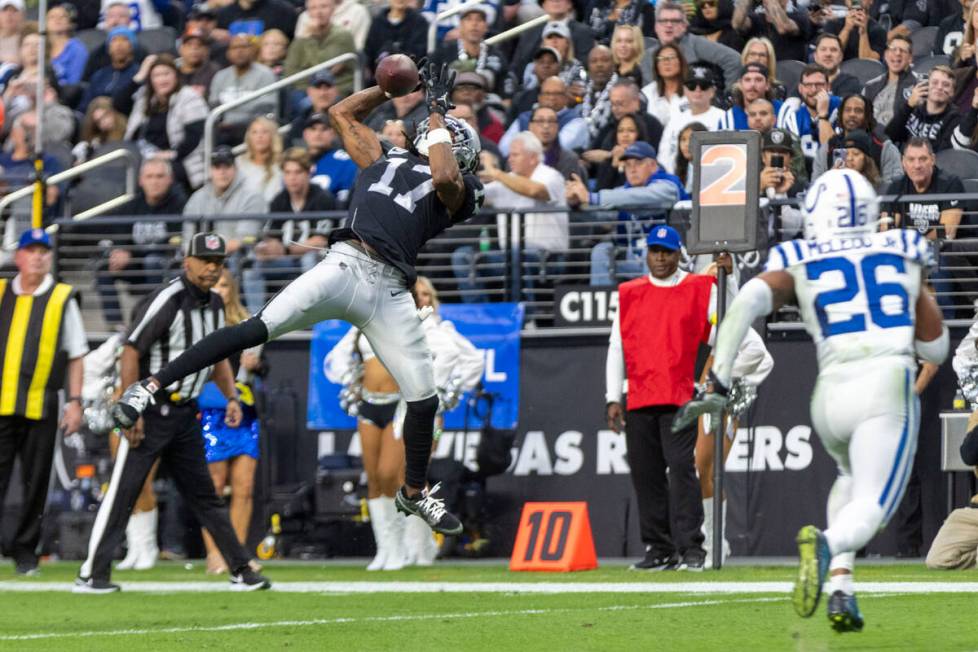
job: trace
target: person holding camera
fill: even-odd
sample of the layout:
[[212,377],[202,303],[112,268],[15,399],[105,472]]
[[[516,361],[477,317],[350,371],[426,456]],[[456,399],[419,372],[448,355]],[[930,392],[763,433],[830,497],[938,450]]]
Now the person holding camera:
[[838,35],[843,51],[843,60],[858,59],[881,60],[887,44],[887,32],[878,22],[870,17],[870,10],[874,0],[845,0],[847,11],[844,17],[834,18],[824,23],[822,32]]
[[789,7],[788,0],[736,0],[732,22],[733,27],[744,37],[764,37],[770,39],[779,60],[791,59],[798,60],[807,60],[808,42],[817,29],[812,24],[806,11],[794,3]]
[[760,189],[770,200],[794,196],[805,189],[805,183],[797,179],[792,169],[792,155],[791,134],[783,129],[774,128],[763,136],[762,145],[762,161],[763,165],[760,175]]
[[929,141],[935,152],[954,147],[967,148],[970,144],[970,138],[963,139],[963,142],[952,143],[952,136],[962,117],[952,102],[955,88],[955,74],[947,65],[938,65],[931,70],[929,77],[923,79],[915,85],[905,105],[896,111],[886,130],[886,134],[894,143],[899,145],[915,138],[923,138]]

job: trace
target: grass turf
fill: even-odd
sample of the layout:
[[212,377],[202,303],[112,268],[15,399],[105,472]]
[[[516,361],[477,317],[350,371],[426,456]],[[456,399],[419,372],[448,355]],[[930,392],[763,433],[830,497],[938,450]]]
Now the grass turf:
[[[974,650],[978,639],[966,614],[974,609],[972,594],[860,595],[860,603],[868,624],[862,633],[841,635],[831,632],[822,603],[814,618],[803,621],[793,613],[787,594],[754,593],[711,595],[686,593],[650,594],[402,593],[344,594],[264,592],[248,594],[212,593],[122,593],[104,596],[79,596],[61,591],[29,593],[5,592],[0,585],[0,649],[32,650],[297,649],[399,650],[444,649],[469,650],[787,650],[857,649],[918,650]],[[793,567],[733,567],[718,573],[633,573],[619,566],[572,574],[509,573],[505,566],[441,565],[392,573],[366,573],[360,566],[268,564],[266,573],[276,582],[438,581],[443,582],[637,582],[792,581]],[[937,573],[916,565],[862,565],[857,568],[857,581],[951,582],[976,580],[974,573]],[[200,561],[187,571],[182,564],[163,564],[150,572],[115,572],[114,581],[226,582],[205,576]],[[0,582],[69,582],[79,565],[65,562],[43,565],[41,578],[15,579],[8,565],[0,570]]]

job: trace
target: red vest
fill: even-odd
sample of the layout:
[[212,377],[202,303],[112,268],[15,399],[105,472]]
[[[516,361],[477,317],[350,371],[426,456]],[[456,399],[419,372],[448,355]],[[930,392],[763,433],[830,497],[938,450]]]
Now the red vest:
[[708,342],[711,328],[708,314],[713,277],[689,273],[677,286],[663,287],[653,285],[647,275],[619,285],[620,328],[628,382],[627,408],[631,410],[656,405],[682,405],[693,397],[695,366],[699,344]]

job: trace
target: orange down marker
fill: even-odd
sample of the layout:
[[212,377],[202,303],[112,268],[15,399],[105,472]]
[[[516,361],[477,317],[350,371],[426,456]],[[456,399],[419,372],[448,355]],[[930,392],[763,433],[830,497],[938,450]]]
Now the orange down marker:
[[586,502],[529,503],[524,504],[519,526],[510,562],[510,571],[544,571],[563,572],[595,569],[597,562]]

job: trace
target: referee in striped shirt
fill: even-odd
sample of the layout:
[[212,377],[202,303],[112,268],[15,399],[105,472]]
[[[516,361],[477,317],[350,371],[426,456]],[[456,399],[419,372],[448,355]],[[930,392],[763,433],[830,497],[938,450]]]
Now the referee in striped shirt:
[[[271,583],[249,566],[250,557],[238,540],[208,472],[195,399],[206,382],[212,378],[229,401],[225,418],[229,426],[237,426],[242,414],[230,365],[226,359],[159,390],[154,404],[120,442],[109,488],[97,514],[89,545],[89,552],[73,588],[75,593],[110,593],[120,589],[110,581],[112,555],[124,536],[126,524],[141,488],[156,459],[161,458],[199,522],[210,532],[231,571],[231,589],[247,591],[268,588]],[[121,382],[123,387],[156,372],[199,340],[225,325],[223,303],[219,295],[211,290],[219,279],[226,255],[226,243],[218,234],[201,233],[192,237],[184,262],[184,274],[153,292],[142,304],[126,338],[121,360]]]

